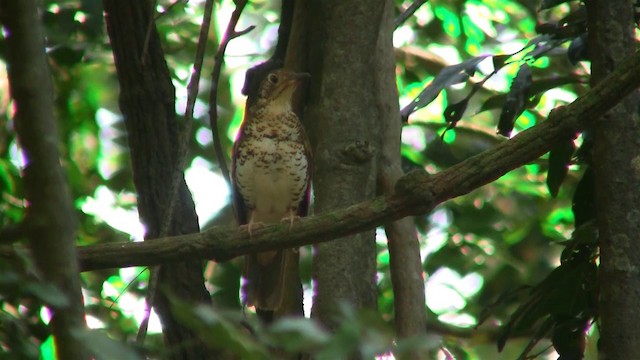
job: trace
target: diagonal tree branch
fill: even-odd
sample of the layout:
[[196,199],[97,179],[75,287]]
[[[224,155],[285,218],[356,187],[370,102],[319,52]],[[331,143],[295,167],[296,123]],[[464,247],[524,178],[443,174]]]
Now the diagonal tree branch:
[[[395,193],[377,198],[329,213],[304,219],[295,224],[290,230],[288,225],[272,225],[254,231],[252,236],[231,227],[216,227],[202,233],[162,238],[150,242],[94,245],[78,248],[82,269],[86,271],[106,268],[161,264],[166,262],[202,259],[213,259],[222,261],[245,254],[286,247],[294,247],[331,240],[373,228],[382,224],[408,216],[426,213],[439,203],[465,194],[500,177],[509,171],[535,160],[549,150],[557,142],[574,137],[586,124],[599,117],[632,91],[640,85],[640,51],[622,63],[615,72],[591,90],[571,104],[552,111],[547,120],[486,151],[435,175],[431,176],[423,172],[412,172],[401,178],[396,185]],[[5,249],[0,252],[0,257],[10,257],[11,251]]]
[[412,4],[405,9],[404,10],[394,21],[394,29],[397,29],[399,27],[411,17],[421,6],[425,4],[428,0],[414,0]]

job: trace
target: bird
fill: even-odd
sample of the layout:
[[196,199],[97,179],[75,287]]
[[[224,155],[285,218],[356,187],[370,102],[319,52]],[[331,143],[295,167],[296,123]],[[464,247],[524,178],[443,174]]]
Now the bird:
[[[243,120],[233,147],[232,164],[232,178],[234,206],[241,229],[245,229],[251,235],[254,230],[266,224],[285,222],[292,226],[295,221],[308,214],[311,184],[311,148],[301,120],[301,94],[307,85],[310,74],[283,69],[269,71],[259,83],[258,90],[248,95]],[[255,306],[257,314],[268,323],[275,314],[285,314],[302,313],[301,287],[298,272],[298,249],[283,249],[258,253],[245,256],[243,270],[243,305]]]

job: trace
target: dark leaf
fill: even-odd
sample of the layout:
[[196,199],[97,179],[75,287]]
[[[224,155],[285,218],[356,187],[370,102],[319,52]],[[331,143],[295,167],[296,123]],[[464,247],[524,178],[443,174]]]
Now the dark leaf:
[[546,183],[551,196],[555,198],[558,194],[559,189],[567,174],[571,160],[575,150],[575,146],[572,140],[567,140],[555,146],[550,150],[549,159],[549,166]]
[[546,318],[542,326],[536,326],[538,330],[529,344],[536,342],[547,333],[550,328],[542,329],[546,325],[558,326],[568,319],[575,319],[579,318],[588,319],[592,318],[595,312],[591,302],[597,275],[597,269],[593,259],[593,251],[588,247],[581,247],[570,257],[548,275],[542,282],[532,289],[528,300],[524,303],[514,312],[498,340],[498,348],[502,349],[508,337],[525,331],[532,328],[539,320]]
[[543,35],[538,36],[533,39],[530,40],[519,52],[523,51],[528,48],[535,45],[535,46],[539,46],[539,44],[543,44],[553,40],[553,36],[547,34],[543,34]]
[[68,41],[74,32],[78,30],[80,23],[75,20],[78,9],[74,6],[68,6],[66,7],[61,7],[60,10],[55,12],[51,11],[45,11],[42,16],[43,23],[49,29],[47,39],[50,42],[55,43],[62,43],[64,38]]
[[[545,92],[548,90],[562,86],[567,84],[578,83],[581,81],[581,77],[571,76],[553,76],[533,81],[529,91],[528,96],[534,96]],[[506,100],[507,94],[498,94],[488,98],[482,105],[478,113],[489,110],[501,108]],[[527,102],[526,108],[531,107],[531,103]]]
[[575,65],[580,61],[589,60],[588,47],[587,35],[586,33],[573,39],[568,49],[567,55],[571,63]]
[[542,0],[540,7],[540,10],[550,9],[551,8],[564,3],[571,1],[572,0]]
[[[560,20],[559,21],[560,24],[586,24],[587,18],[587,14],[586,7],[582,5],[574,11],[571,12]],[[585,30],[586,32],[586,27]]]
[[486,100],[484,102],[481,106],[477,113],[480,113],[485,111],[499,109],[500,107],[501,109],[504,104],[506,98],[506,94],[501,93],[490,97]]
[[84,54],[84,50],[74,49],[70,47],[66,46],[56,46],[56,47],[48,51],[48,54],[56,63],[65,67],[69,67],[80,62]]
[[548,34],[543,34],[531,40],[525,45],[521,51],[522,51],[534,45],[534,49],[525,55],[525,59],[536,59],[551,52],[551,51],[564,43],[569,38],[561,38],[559,39],[557,34],[553,33],[546,33]]
[[588,319],[580,317],[576,318],[571,318],[564,321],[560,322],[554,327],[551,338],[553,346],[560,357],[558,359],[583,359],[584,357],[586,329],[589,323]]
[[524,111],[528,94],[532,81],[532,75],[530,67],[525,62],[521,67],[513,81],[508,95],[503,106],[498,125],[498,134],[509,137],[514,126],[515,121],[522,113]]
[[479,326],[487,320],[499,307],[503,307],[523,296],[532,289],[530,286],[523,285],[514,289],[507,291],[501,293],[496,301],[486,307],[482,310],[478,319],[477,326]]
[[578,163],[583,164],[591,164],[591,156],[593,144],[592,133],[588,128],[582,132],[581,136],[583,141],[579,148],[577,150],[575,154],[576,159]]
[[456,123],[461,119],[468,105],[469,99],[468,97],[463,100],[457,103],[450,105],[445,109],[444,113],[445,121],[449,124],[448,128],[455,127]]
[[[567,39],[561,39],[557,40],[550,40],[536,45],[533,50],[526,54],[524,58],[530,59],[534,59],[534,60],[546,55],[553,55],[552,51],[564,43]],[[564,49],[559,51],[564,52]]]
[[535,29],[536,32],[540,34],[552,34],[557,31],[558,27],[558,24],[554,22],[550,22],[548,23],[540,23],[536,24]]
[[574,38],[583,34],[586,32],[586,23],[583,21],[579,21],[575,23],[564,24],[555,22],[549,23],[543,23],[536,25],[536,31],[539,33],[549,35],[553,37],[553,41],[545,43],[552,48],[561,44],[565,41]]
[[566,242],[567,244],[561,255],[560,261],[563,265],[566,262],[574,260],[574,258],[579,257],[587,259],[591,259],[596,257],[598,234],[598,230],[594,220],[592,220],[578,227],[573,233],[570,241]]
[[539,341],[547,336],[553,326],[553,319],[547,318],[544,322],[537,326],[536,327],[533,335],[527,345],[523,350],[517,360],[524,360],[530,358],[528,355],[534,348]]
[[572,209],[574,216],[575,227],[577,228],[595,218],[595,213],[594,192],[595,188],[592,168],[588,167],[577,186],[573,196]]
[[406,121],[411,114],[417,110],[431,103],[445,87],[459,83],[467,80],[469,76],[474,73],[478,64],[490,55],[483,55],[481,56],[475,57],[461,63],[445,67],[440,72],[430,84],[425,87],[415,99],[401,110],[401,117]]
[[497,55],[493,56],[493,62],[494,70],[496,70],[501,69],[504,65],[507,59],[511,57],[513,55]]

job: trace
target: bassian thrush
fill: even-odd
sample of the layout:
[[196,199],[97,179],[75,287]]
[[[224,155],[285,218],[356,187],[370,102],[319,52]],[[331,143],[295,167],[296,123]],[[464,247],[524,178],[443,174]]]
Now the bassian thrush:
[[[293,224],[294,220],[307,214],[309,204],[311,176],[311,155],[309,142],[300,120],[299,91],[305,87],[309,75],[280,69],[268,73],[260,83],[258,91],[248,97],[243,121],[234,146],[232,171],[234,194],[234,204],[241,227],[250,232],[263,224],[282,222]],[[259,316],[266,321],[287,314],[300,314],[302,309],[300,281],[298,271],[298,249],[285,249],[245,255],[243,273],[245,280],[243,291],[243,303],[248,306],[255,306]]]

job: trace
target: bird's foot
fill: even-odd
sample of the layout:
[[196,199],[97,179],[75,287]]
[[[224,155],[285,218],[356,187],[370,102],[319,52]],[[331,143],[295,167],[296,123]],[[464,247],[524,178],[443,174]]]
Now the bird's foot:
[[292,213],[287,216],[282,218],[281,221],[283,223],[289,223],[289,231],[293,226],[294,222],[298,221],[302,218],[300,216],[296,215],[293,213]]
[[249,233],[250,237],[252,236],[252,232],[253,230],[261,228],[265,226],[265,224],[261,222],[256,222],[250,221],[248,224],[240,225],[239,228],[240,231],[246,231]]

